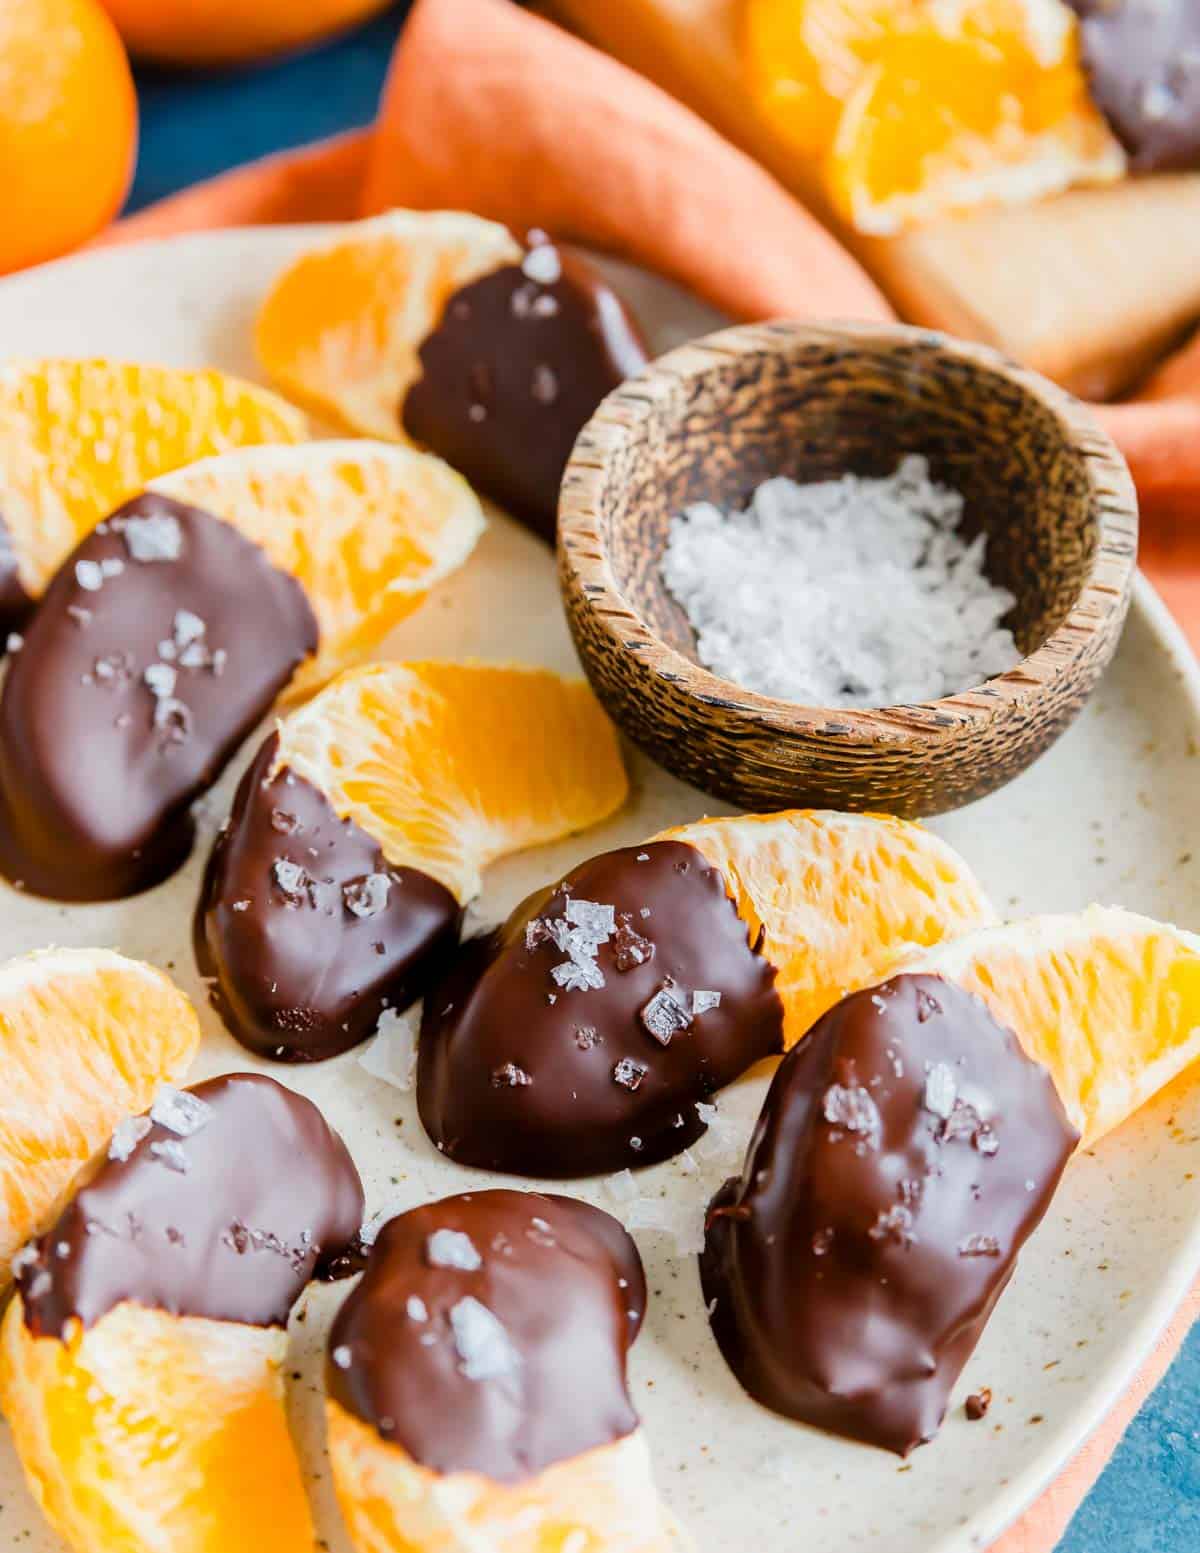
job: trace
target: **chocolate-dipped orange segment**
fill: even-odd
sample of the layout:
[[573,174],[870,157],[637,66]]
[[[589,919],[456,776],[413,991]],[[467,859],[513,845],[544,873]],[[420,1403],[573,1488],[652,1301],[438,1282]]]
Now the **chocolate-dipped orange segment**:
[[17,1258],[18,1288],[0,1336],[0,1397],[30,1486],[51,1523],[73,1549],[120,1548],[131,1553],[292,1553],[313,1546],[314,1535],[299,1463],[287,1429],[283,1380],[288,1313],[306,1284],[345,1253],[362,1219],[362,1188],[350,1156],[312,1104],[260,1075],[232,1075],[159,1095],[148,1117],[127,1118],[89,1168],[56,1224]]
[[920,943],[930,943],[992,918],[990,908],[966,866],[944,843],[915,825],[880,817],[799,811],[788,814],[703,821],[588,861],[517,908],[502,929],[468,944],[426,997],[419,1050],[418,1097],[423,1124],[442,1152],[461,1163],[543,1177],[581,1176],[649,1164],[680,1152],[705,1130],[699,1106],[759,1060],[784,1052],[848,986],[871,984]]
[[305,418],[295,408],[263,388],[212,370],[191,370],[105,360],[37,359],[7,362],[0,369],[0,643],[23,622],[64,560],[95,525],[157,476],[187,464],[250,444],[302,442],[307,434]]
[[1080,914],[1041,916],[981,931],[938,947],[906,967],[948,977],[982,999],[997,1019],[1014,1030],[1028,1056],[1048,1069],[1068,1115],[1088,1147],[1118,1126],[1200,1057],[1200,936],[1120,909],[1092,907]]
[[1018,1253],[1043,1216],[1078,1139],[1048,1070],[1028,1056],[1017,1037],[972,993],[935,975],[901,974],[875,988],[854,992],[823,1016],[779,1068],[765,1102],[741,1177],[727,1183],[710,1207],[701,1273],[714,1334],[731,1368],[749,1393],[774,1411],[903,1454],[938,1431],[950,1392],[1014,1269]]
[[470,663],[418,663],[371,666],[348,672],[284,721],[263,747],[238,790],[229,824],[215,845],[198,909],[195,937],[202,971],[213,978],[212,1000],[239,1041],[263,1055],[299,1062],[329,1057],[371,1034],[384,1007],[403,1008],[420,995],[457,944],[462,908],[480,891],[482,869],[501,856],[593,826],[620,806],[628,790],[617,738],[586,685],[545,670]]
[[9,1264],[20,1246],[45,1224],[76,1176],[124,1115],[144,1110],[163,1083],[178,1081],[187,1072],[199,1044],[200,1026],[190,1001],[162,971],[104,949],[57,948],[26,955],[0,966],[0,1283],[7,1283]]
[[415,1209],[387,1223],[375,1243],[363,1278],[333,1322],[327,1353],[329,1447],[338,1497],[354,1543],[364,1553],[461,1553],[481,1547],[511,1553],[586,1547],[614,1553],[664,1553],[672,1545],[650,1472],[649,1458],[626,1384],[626,1354],[641,1325],[647,1291],[637,1250],[620,1224],[596,1208],[558,1196],[498,1190],[453,1197]]
[[501,225],[462,213],[395,211],[345,227],[285,269],[263,304],[257,323],[257,350],[264,367],[289,393],[360,434],[416,442],[451,462],[482,492],[552,541],[561,476],[577,435],[603,397],[648,360],[644,344],[626,307],[590,266],[535,232],[523,243]]
[[318,442],[295,448],[254,449],[182,468],[152,483],[152,491],[206,512],[228,524],[260,548],[276,569],[299,582],[319,627],[317,650],[285,686],[286,699],[296,700],[368,654],[394,626],[418,609],[431,589],[465,563],[486,527],[481,507],[467,482],[440,459],[406,448],[359,440]]
[[9,669],[0,699],[0,871],[38,893],[70,901],[119,898],[156,884],[183,862],[193,841],[191,806],[282,692],[294,696],[360,653],[421,600],[427,587],[465,559],[483,527],[480,507],[464,481],[438,460],[400,448],[359,442],[250,449],[187,467],[126,503],[86,537],[55,575]]

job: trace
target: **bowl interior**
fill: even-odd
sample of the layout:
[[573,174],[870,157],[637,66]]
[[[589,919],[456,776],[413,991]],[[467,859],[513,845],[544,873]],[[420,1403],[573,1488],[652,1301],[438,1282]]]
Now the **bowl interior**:
[[906,453],[925,454],[933,479],[962,493],[964,502],[963,538],[987,531],[986,569],[993,581],[1011,590],[1018,602],[1006,620],[1026,656],[1057,630],[1078,598],[1093,558],[1099,529],[1083,460],[1053,409],[1020,383],[928,335],[900,342],[863,340],[836,347],[797,340],[722,357],[698,375],[677,378],[645,404],[608,468],[598,501],[601,534],[618,588],[652,631],[695,663],[695,636],[681,608],[664,588],[659,569],[671,516],[698,499],[740,507],[763,480],[782,474],[804,483],[852,474],[889,476]]

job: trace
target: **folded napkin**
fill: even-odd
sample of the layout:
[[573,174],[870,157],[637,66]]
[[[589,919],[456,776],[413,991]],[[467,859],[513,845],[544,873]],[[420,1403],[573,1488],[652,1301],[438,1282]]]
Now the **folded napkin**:
[[[163,202],[117,226],[103,241],[130,241],[223,225],[347,219],[400,205],[465,209],[612,252],[672,277],[735,318],[796,317],[888,318],[891,310],[866,273],[806,210],[761,168],[675,100],[608,57],[504,0],[418,0],[395,54],[377,128],[243,168]],[[1200,494],[1200,346],[1197,342],[1162,369],[1137,401],[1097,411],[1131,462],[1148,520],[1143,531],[1143,562],[1193,636],[1200,643],[1200,530],[1191,511]],[[1150,1389],[1159,1380],[1200,1309],[1198,1289],[1179,1311],[1135,1382],[1080,1454],[996,1544],[992,1553],[1049,1553]]]

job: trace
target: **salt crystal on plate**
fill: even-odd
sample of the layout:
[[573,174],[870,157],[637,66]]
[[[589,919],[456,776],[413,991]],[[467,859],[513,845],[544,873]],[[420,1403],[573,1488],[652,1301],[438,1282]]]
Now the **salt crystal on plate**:
[[406,1092],[412,1089],[417,1056],[417,1032],[419,1015],[417,1009],[402,1013],[390,1008],[384,1010],[380,1016],[374,1040],[359,1054],[358,1061],[367,1072],[400,1090]]
[[438,1229],[426,1238],[426,1258],[431,1266],[469,1271],[478,1270],[482,1265],[482,1257],[467,1234],[449,1229]]
[[695,628],[698,658],[714,672],[762,694],[816,706],[876,707],[935,699],[969,688],[1013,667],[1021,658],[1010,630],[1001,623],[1016,603],[1012,593],[991,583],[984,570],[986,535],[964,542],[958,531],[965,507],[962,494],[931,481],[926,458],[910,454],[887,479],[852,476],[808,485],[777,477],[758,487],[745,511],[724,511],[707,502],[672,518],[661,576]]
[[696,1255],[704,1249],[703,1220],[699,1215],[695,1217],[673,1207],[664,1200],[639,1198],[629,1204],[624,1216],[625,1227],[631,1231],[640,1229],[663,1232],[673,1237],[679,1256]]
[[188,1092],[179,1090],[168,1084],[164,1084],[159,1089],[150,1112],[151,1121],[180,1137],[187,1137],[200,1130],[211,1120],[212,1107],[201,1098]]
[[626,1169],[605,1178],[604,1185],[607,1192],[618,1202],[629,1202],[637,1195],[636,1179],[630,1170]]
[[449,1317],[455,1344],[461,1361],[460,1370],[468,1379],[479,1381],[504,1378],[516,1373],[520,1365],[520,1355],[513,1346],[503,1325],[487,1307],[471,1296],[465,1296],[450,1309]]

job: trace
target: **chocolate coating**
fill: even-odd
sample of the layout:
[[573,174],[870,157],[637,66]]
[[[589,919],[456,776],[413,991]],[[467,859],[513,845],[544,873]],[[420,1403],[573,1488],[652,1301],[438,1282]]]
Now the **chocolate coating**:
[[[339,818],[324,793],[285,766],[271,776],[278,754],[278,735],[271,735],[240,783],[227,829],[218,838],[208,867],[196,919],[196,952],[202,974],[216,978],[209,995],[230,1031],[249,1050],[285,1061],[317,1061],[353,1047],[374,1031],[385,1004],[400,1010],[412,1002],[457,945],[462,911],[447,887],[417,869],[389,866],[376,842],[352,820]],[[276,877],[280,864],[294,864],[303,877]]]
[[9,633],[21,631],[32,612],[34,603],[21,583],[11,532],[0,515],[0,652]]
[[[0,871],[39,894],[75,901],[121,898],[154,885],[182,864],[193,842],[190,803],[207,788],[317,643],[317,623],[300,583],[271,564],[262,549],[214,516],[149,492],[133,499],[84,540],[52,580],[9,671],[0,700]],[[176,558],[135,559],[146,518],[179,540]],[[143,677],[147,671],[158,677],[159,695]],[[204,635],[186,640],[199,622]],[[167,662],[160,647],[176,654]]]
[[[378,1237],[364,1276],[333,1322],[327,1353],[327,1391],[339,1404],[423,1466],[440,1474],[475,1472],[499,1483],[522,1482],[552,1465],[628,1436],[639,1424],[626,1387],[626,1356],[643,1320],[647,1288],[634,1242],[616,1221],[600,1210],[564,1197],[491,1189],[415,1208],[388,1223]],[[464,1298],[478,1302],[500,1326],[497,1343],[475,1355],[451,1315]],[[478,1267],[434,1265],[437,1253],[430,1237],[443,1229],[468,1238],[456,1248]]]
[[234,1074],[203,1082],[187,1090],[210,1108],[203,1125],[186,1137],[153,1123],[125,1161],[102,1154],[92,1161],[57,1223],[35,1243],[36,1258],[24,1259],[17,1278],[27,1327],[36,1336],[64,1337],[67,1323],[77,1317],[86,1329],[125,1300],[165,1312],[266,1327],[284,1325],[301,1290],[349,1246],[362,1222],[364,1192],[347,1149],[311,1102],[262,1075]]
[[455,466],[483,493],[553,543],[560,483],[574,442],[602,399],[625,379],[643,367],[649,358],[638,327],[617,295],[581,260],[546,244],[534,254],[556,255],[562,272],[557,280],[540,285],[519,265],[503,266],[451,295],[441,321],[420,347],[422,374],[405,395],[400,417],[407,433]]
[[875,989],[852,994],[823,1017],[780,1066],[766,1100],[740,1180],[729,1181],[712,1204],[701,1266],[705,1299],[717,1301],[710,1320],[725,1358],[748,1393],[775,1411],[903,1455],[935,1434],[944,1416],[949,1393],[1013,1270],[1018,1252],[1042,1218],[1078,1139],[1048,1074],[972,994],[935,976],[901,975]]
[[1092,97],[1129,154],[1134,171],[1186,170],[1200,167],[1200,9],[1193,0],[1067,0],[1080,17],[1081,51]]
[[[705,1130],[695,1106],[757,1062],[782,1050],[783,1014],[772,964],[752,946],[720,872],[686,843],[663,841],[601,854],[519,906],[501,930],[467,944],[445,977],[426,995],[418,1059],[418,1109],[430,1137],[447,1156],[461,1163],[543,1177],[573,1177],[654,1163],[681,1151]],[[604,986],[576,990],[559,984],[553,972],[570,962],[542,924],[563,919],[569,900],[614,907],[616,932],[595,951]],[[650,1032],[642,1011],[665,988],[688,1011],[696,991],[720,993],[720,1001],[662,1040]]]

